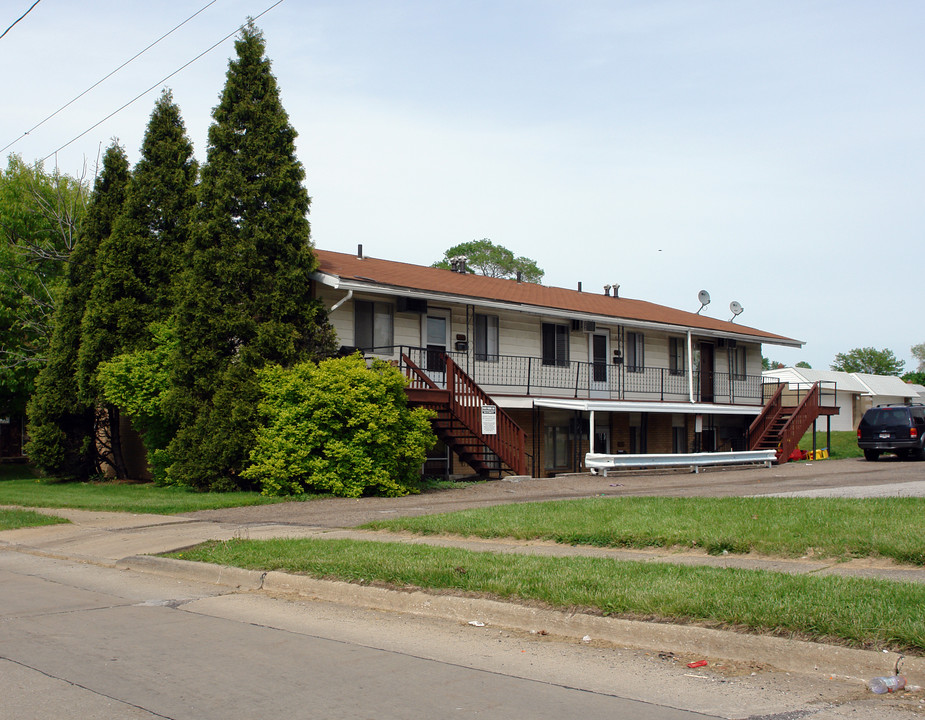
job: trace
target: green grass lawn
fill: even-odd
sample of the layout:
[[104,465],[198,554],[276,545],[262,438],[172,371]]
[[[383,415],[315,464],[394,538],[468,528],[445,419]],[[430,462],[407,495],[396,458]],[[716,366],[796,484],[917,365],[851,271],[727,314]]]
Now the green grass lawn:
[[0,531],[4,530],[21,529],[19,528],[67,523],[67,519],[47,515],[31,511],[14,509],[6,509],[0,508]]
[[844,558],[877,556],[925,566],[925,498],[842,499],[838,498],[697,498],[623,497],[503,505],[445,514],[374,521],[365,528],[492,538],[542,539],[567,544],[633,548],[691,548],[713,553],[754,553],[795,558],[810,553],[819,557]]
[[[863,453],[857,445],[857,436],[855,431],[831,431],[831,448],[827,444],[827,437],[824,429],[816,433],[816,450],[828,448],[830,458],[837,459],[862,457]],[[803,450],[812,450],[813,444],[813,434],[811,429],[801,439],[798,447]]]
[[[0,505],[14,505],[28,507],[56,507],[119,512],[162,514],[174,514],[220,508],[307,501],[332,496],[307,494],[285,497],[265,497],[256,492],[202,493],[175,487],[160,487],[150,483],[98,482],[64,482],[39,476],[30,466],[23,464],[0,464]],[[417,484],[417,490],[421,492],[442,490],[461,487],[471,483],[450,483],[438,480],[426,479]]]
[[158,487],[151,483],[81,482],[62,482],[51,479],[38,478],[27,465],[1,465],[0,470],[0,505],[11,505],[29,507],[54,507],[138,513],[173,514],[209,509],[285,502],[289,498],[267,498],[255,492],[199,493],[172,487]]
[[523,602],[538,602],[552,607],[640,619],[698,623],[831,642],[841,642],[858,647],[925,651],[925,585],[835,577],[797,576],[774,572],[683,566],[664,563],[617,562],[607,559],[580,557],[556,558],[503,554],[409,544],[337,540],[289,539],[260,541],[238,540],[209,544],[178,553],[174,557],[261,570],[278,570],[366,584],[376,582],[402,588],[412,587],[479,595]]

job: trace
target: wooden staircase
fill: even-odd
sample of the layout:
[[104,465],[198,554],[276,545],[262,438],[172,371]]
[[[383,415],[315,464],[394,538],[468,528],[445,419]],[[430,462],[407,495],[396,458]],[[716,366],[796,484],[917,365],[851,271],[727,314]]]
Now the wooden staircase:
[[767,402],[762,412],[751,425],[748,432],[748,450],[774,449],[779,463],[787,462],[804,434],[819,416],[837,414],[839,409],[834,406],[834,392],[832,393],[833,405],[829,406],[823,403],[822,383],[816,382],[805,395],[798,392],[794,398],[792,392],[787,392],[787,383],[781,383],[773,397]]
[[[435,433],[460,459],[483,477],[500,477],[505,474],[525,475],[527,471],[525,432],[448,356],[444,356],[446,387],[441,387],[403,352],[401,362],[410,381],[406,392],[411,406],[428,408],[436,413],[431,422]],[[482,434],[482,405],[494,406],[497,432],[493,434]]]

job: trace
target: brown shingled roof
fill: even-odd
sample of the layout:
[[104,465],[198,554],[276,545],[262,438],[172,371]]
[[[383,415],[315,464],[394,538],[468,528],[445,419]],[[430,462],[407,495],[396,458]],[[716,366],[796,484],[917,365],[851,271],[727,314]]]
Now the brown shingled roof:
[[463,298],[479,299],[525,306],[556,309],[626,320],[665,324],[752,337],[762,341],[796,344],[800,341],[730,322],[716,319],[644,301],[496,278],[398,262],[316,249],[320,264],[320,272],[348,281],[370,284],[371,291],[377,285],[441,294]]

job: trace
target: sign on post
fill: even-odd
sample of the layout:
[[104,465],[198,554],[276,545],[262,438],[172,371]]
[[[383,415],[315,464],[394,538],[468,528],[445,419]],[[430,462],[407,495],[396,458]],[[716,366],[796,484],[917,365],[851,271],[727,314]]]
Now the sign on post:
[[497,407],[493,405],[483,405],[481,408],[481,413],[482,435],[493,435],[497,434]]

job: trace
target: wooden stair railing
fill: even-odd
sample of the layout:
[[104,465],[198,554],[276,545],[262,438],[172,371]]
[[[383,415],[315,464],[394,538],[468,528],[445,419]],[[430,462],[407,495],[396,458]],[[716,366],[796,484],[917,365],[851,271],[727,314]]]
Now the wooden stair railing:
[[783,405],[783,395],[787,383],[781,383],[777,391],[769,401],[760,415],[753,421],[748,431],[748,446],[750,450],[767,449],[776,449],[778,463],[786,462],[809,427],[821,413],[821,384],[817,382],[810,389],[795,408]]
[[770,400],[766,403],[764,408],[761,413],[757,416],[748,429],[749,450],[761,449],[757,447],[761,444],[774,421],[782,412],[783,408],[783,394],[786,384],[780,383],[777,390]]
[[[492,469],[482,449],[487,447],[495,455],[515,474],[524,475],[527,471],[525,433],[504,410],[497,406],[490,398],[449,356],[445,356],[446,390],[441,388],[403,352],[402,361],[409,379],[409,396],[414,402],[437,410],[438,416],[434,422],[435,429],[445,442],[451,445],[461,458],[480,473]],[[481,433],[482,405],[490,405],[496,408],[496,434],[488,435]],[[441,411],[445,412],[449,418],[440,417]]]
[[777,455],[778,463],[786,461],[797,447],[801,438],[820,414],[820,383],[816,382],[807,394],[790,416],[780,434],[781,440]]

